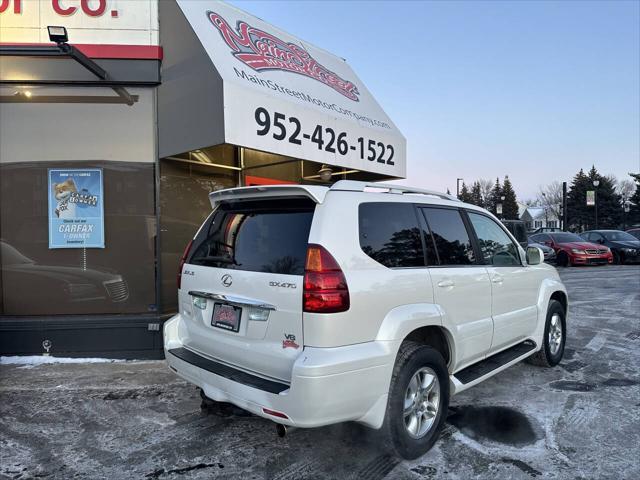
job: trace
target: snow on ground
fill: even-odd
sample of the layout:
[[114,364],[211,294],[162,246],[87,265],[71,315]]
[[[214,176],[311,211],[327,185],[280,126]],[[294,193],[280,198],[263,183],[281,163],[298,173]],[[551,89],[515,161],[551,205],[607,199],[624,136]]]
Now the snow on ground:
[[121,362],[125,360],[118,360],[102,358],[77,358],[57,357],[41,355],[36,355],[32,356],[0,356],[0,364],[5,365],[22,365],[22,368],[31,368],[45,364],[70,363],[106,363]]

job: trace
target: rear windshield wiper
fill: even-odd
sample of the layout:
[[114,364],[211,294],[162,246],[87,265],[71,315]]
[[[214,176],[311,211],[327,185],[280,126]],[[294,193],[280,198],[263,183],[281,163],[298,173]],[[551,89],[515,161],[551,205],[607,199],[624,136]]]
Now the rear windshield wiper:
[[238,265],[236,261],[232,258],[228,256],[206,256],[198,258],[192,260],[192,263],[201,264],[218,263]]

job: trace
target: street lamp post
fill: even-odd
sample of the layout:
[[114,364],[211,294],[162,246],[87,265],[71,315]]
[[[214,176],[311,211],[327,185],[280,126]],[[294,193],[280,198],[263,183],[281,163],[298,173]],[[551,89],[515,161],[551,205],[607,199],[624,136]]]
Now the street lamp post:
[[505,196],[501,196],[500,198],[501,202],[496,205],[496,213],[499,219],[503,219],[503,203],[505,199]]
[[599,180],[593,180],[594,192],[594,197],[595,217],[595,228],[597,231],[598,227],[598,197],[597,193],[599,184]]
[[547,227],[548,225],[548,206],[547,197],[545,192],[542,192],[542,195],[544,199],[544,207],[545,221],[545,225],[543,226]]

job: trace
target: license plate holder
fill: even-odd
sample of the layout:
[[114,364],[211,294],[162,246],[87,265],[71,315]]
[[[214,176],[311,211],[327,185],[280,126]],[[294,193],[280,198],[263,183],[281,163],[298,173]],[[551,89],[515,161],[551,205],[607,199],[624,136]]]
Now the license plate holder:
[[220,328],[228,331],[237,332],[239,331],[242,309],[243,308],[223,303],[215,303],[214,306],[211,324],[214,327]]

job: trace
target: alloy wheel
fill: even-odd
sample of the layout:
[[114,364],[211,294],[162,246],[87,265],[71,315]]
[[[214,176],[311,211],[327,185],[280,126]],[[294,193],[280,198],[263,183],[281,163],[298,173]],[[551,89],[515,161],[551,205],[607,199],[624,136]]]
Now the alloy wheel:
[[404,398],[404,422],[406,430],[411,437],[416,439],[424,437],[434,424],[438,413],[440,402],[440,386],[438,378],[434,370],[428,367],[422,367],[412,377],[407,387]]

